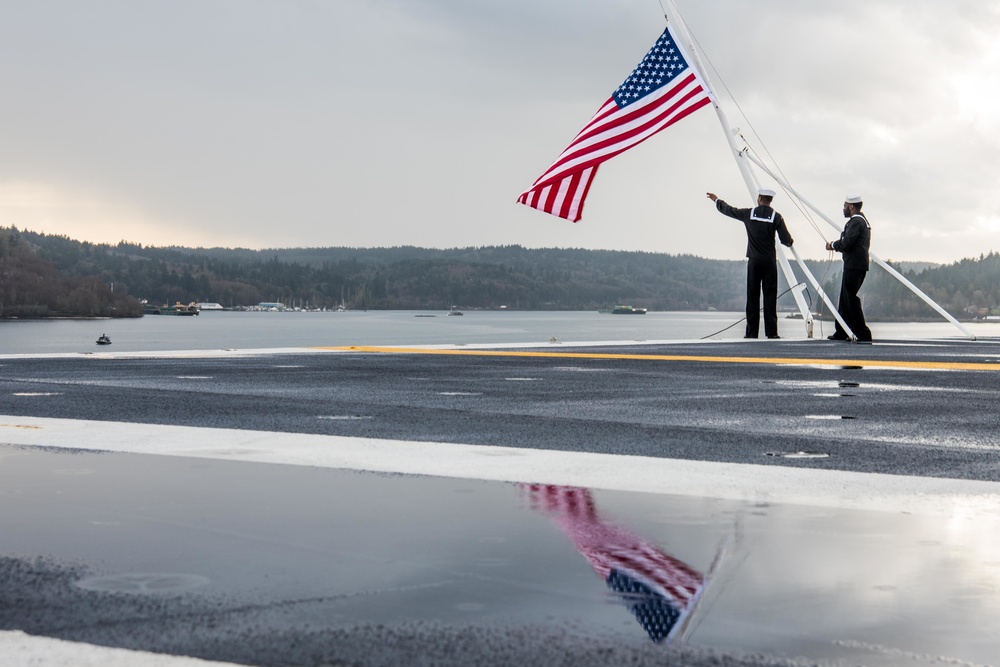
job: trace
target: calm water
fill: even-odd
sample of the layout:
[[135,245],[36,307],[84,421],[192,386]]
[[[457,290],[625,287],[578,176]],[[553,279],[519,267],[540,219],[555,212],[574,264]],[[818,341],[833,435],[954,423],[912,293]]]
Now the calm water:
[[[579,312],[466,311],[462,317],[427,311],[351,311],[347,312],[204,312],[198,317],[148,316],[136,319],[105,320],[0,321],[0,354],[38,354],[71,352],[242,349],[318,346],[528,343],[604,341],[681,340],[706,338],[731,339],[743,338],[743,322],[722,331],[742,319],[743,313],[711,312],[653,312],[640,316]],[[943,320],[939,323],[871,323],[875,338],[910,339],[964,336],[958,328]],[[805,330],[801,320],[780,319],[778,329],[783,338],[805,339]],[[978,337],[1000,336],[1000,322],[964,325]],[[815,338],[832,333],[833,322],[816,323]],[[110,347],[98,347],[94,341],[104,332],[114,341]]]

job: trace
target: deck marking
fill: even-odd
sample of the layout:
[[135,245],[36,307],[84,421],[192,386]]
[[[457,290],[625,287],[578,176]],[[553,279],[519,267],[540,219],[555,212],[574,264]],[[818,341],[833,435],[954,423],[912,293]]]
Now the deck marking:
[[378,346],[343,346],[339,347],[315,347],[310,349],[332,351],[393,354],[417,354],[540,358],[667,361],[687,361],[692,362],[803,365],[807,364],[829,366],[850,366],[936,370],[1000,371],[1000,363],[941,362],[929,361],[817,359],[811,358],[718,356],[696,355],[574,352],[450,349]]
[[718,462],[486,445],[362,438],[350,436],[252,431],[248,430],[0,415],[0,424],[19,427],[4,432],[0,442],[5,445],[197,458],[254,463],[303,466],[519,483],[532,482],[647,493],[896,512],[997,521],[996,507],[1000,504],[1000,482],[907,476],[756,464]]

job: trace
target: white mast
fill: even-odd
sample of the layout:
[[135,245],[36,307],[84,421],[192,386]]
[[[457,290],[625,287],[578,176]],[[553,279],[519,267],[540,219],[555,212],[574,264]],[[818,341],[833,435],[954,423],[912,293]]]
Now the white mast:
[[[689,32],[672,0],[665,0],[670,11],[666,17],[669,23],[672,16],[677,29],[677,38],[683,41],[686,54],[692,61],[709,90],[713,105],[741,174],[748,188],[751,200],[756,201],[758,185],[735,140],[735,133],[719,103],[717,97],[691,38]],[[788,261],[781,244],[775,244],[777,258],[805,324],[807,337],[813,338],[813,321],[812,314],[803,296],[805,285],[797,280]],[[855,337],[834,308],[830,307],[838,321],[851,338]],[[796,259],[805,270],[801,260],[795,252]],[[829,303],[824,293],[823,298]]]

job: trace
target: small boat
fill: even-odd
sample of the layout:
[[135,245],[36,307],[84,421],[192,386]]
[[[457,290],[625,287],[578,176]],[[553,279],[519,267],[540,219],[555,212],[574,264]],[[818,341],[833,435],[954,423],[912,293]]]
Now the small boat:
[[453,306],[452,308],[447,315],[452,316],[460,316],[464,315],[464,313]]
[[635,308],[629,305],[617,305],[611,310],[611,314],[620,314],[643,315],[647,313],[647,308]]
[[110,345],[112,342],[110,338],[106,334],[102,334],[96,341],[96,345]]

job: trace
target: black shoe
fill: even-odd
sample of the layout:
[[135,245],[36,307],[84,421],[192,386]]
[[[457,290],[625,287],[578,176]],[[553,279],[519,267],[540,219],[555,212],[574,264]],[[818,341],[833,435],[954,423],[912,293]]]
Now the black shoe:
[[835,334],[830,335],[826,338],[829,340],[835,340],[844,341],[848,340],[847,336],[842,336]]
[[768,335],[767,338],[770,339],[780,339],[780,336],[776,334],[774,335]]

